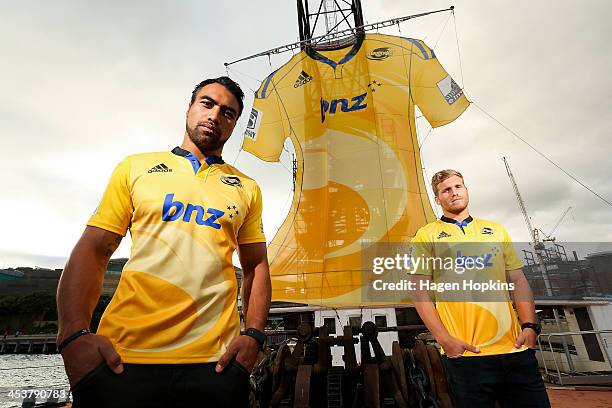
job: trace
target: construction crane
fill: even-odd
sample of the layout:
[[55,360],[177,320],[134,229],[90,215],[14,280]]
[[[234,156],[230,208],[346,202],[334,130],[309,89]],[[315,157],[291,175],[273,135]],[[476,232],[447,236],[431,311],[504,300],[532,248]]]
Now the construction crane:
[[521,212],[523,216],[529,232],[529,235],[536,250],[540,249],[544,249],[544,245],[539,239],[539,231],[532,225],[530,217],[529,217],[523,200],[514,177],[511,171],[508,163],[505,157],[503,157],[503,161],[505,165],[507,173],[509,177],[517,199]]
[[[528,228],[534,249],[537,261],[545,287],[546,295],[551,298],[554,296],[543,256],[545,249],[545,245],[540,239],[538,229],[534,228],[528,215],[524,202],[522,198],[515,179],[510,169],[510,167],[505,157],[502,158],[512,185],[520,208]],[[562,336],[561,338],[570,371],[574,373],[575,369],[570,354],[568,345],[566,339]],[[557,328],[561,332],[560,318],[557,308],[553,307],[552,309]],[[551,232],[551,235],[571,208],[570,206],[564,213]]]
[[555,242],[556,238],[551,235],[554,233],[565,217],[569,212],[572,208],[570,205],[564,212],[559,219],[550,232],[550,233],[546,234],[541,231],[541,232],[547,237],[543,239],[543,241],[550,242]]

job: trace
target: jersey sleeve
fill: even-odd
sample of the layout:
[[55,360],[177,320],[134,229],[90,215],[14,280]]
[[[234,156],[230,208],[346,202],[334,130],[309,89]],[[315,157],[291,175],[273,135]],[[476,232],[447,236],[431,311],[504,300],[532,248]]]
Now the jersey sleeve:
[[435,55],[434,51],[422,41],[413,39],[404,39],[408,42],[405,46],[411,48],[410,75],[412,98],[432,127],[438,127],[450,123],[462,114],[470,104],[463,91],[444,69]]
[[278,162],[283,148],[284,142],[289,132],[285,128],[284,124],[286,115],[283,110],[281,98],[278,91],[276,82],[273,73],[263,81],[260,87],[255,94],[255,98],[244,135],[243,144],[243,149],[248,152],[265,161],[272,162]]
[[130,164],[127,158],[117,165],[113,172],[107,187],[99,204],[95,212],[88,221],[87,225],[96,227],[125,236],[130,225],[134,209],[129,185],[130,169]]
[[517,254],[513,244],[508,233],[505,228],[501,227],[503,228],[503,243],[502,241],[504,260],[505,266],[505,270],[513,270],[522,268],[523,264]]
[[237,240],[238,244],[244,244],[266,242],[263,228],[262,215],[263,203],[260,188],[256,185],[252,203],[244,221],[238,232]]
[[426,262],[426,260],[434,256],[433,243],[429,241],[423,228],[420,228],[411,241],[410,248],[410,254],[412,261],[412,267],[415,274],[420,275],[433,276],[432,262]]

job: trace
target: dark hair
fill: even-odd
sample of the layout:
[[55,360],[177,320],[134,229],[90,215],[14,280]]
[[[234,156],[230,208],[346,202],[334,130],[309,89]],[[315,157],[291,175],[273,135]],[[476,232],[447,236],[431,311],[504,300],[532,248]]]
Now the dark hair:
[[193,104],[198,93],[204,86],[214,83],[217,83],[223,86],[233,94],[239,104],[240,110],[238,114],[239,116],[242,112],[244,107],[243,102],[244,94],[238,83],[237,83],[230,78],[226,76],[222,76],[217,78],[210,78],[203,81],[196,85],[192,93],[190,104]]

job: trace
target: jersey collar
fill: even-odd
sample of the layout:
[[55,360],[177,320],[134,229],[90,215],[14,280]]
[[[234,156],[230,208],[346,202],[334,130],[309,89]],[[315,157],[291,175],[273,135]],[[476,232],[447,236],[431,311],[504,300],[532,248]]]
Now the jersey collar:
[[355,56],[359,50],[365,38],[365,34],[359,34],[357,37],[355,42],[349,52],[338,62],[334,61],[319,53],[315,48],[308,46],[304,49],[305,53],[313,59],[324,63],[330,65],[334,70],[339,65],[341,65],[347,62]]
[[[201,165],[198,159],[190,152],[178,146],[171,151],[174,154],[187,158],[191,163],[195,173],[197,173]],[[224,160],[219,156],[213,155],[205,157],[205,161],[209,166],[213,164],[225,164]]]
[[441,221],[452,224],[457,225],[465,235],[465,232],[464,227],[466,227],[469,223],[473,221],[473,217],[469,216],[462,221],[458,221],[443,215],[441,218]]

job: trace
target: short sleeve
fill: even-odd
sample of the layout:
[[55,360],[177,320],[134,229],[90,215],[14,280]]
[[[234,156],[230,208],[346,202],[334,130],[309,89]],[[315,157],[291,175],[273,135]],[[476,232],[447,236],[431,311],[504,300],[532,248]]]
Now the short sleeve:
[[256,94],[244,135],[243,144],[243,149],[248,152],[253,154],[264,161],[273,162],[277,162],[283,149],[284,142],[288,134],[284,127],[283,119],[285,116],[282,111],[282,105],[275,82],[273,73],[263,81]]
[[434,271],[430,262],[425,262],[426,259],[430,259],[434,256],[433,243],[429,241],[423,228],[420,228],[411,241],[409,252],[412,260],[412,265],[414,274],[432,276]]
[[444,69],[435,55],[434,51],[422,41],[414,39],[404,39],[408,42],[405,46],[411,48],[410,59],[410,65],[411,69],[410,82],[412,98],[432,127],[438,127],[451,122],[461,115],[470,104],[463,91]]
[[129,160],[126,159],[119,163],[113,172],[107,187],[103,195],[102,199],[95,212],[88,221],[87,225],[96,227],[125,236],[130,225],[134,209],[129,186],[130,168]]
[[238,232],[237,240],[238,244],[244,244],[266,242],[263,228],[262,215],[263,203],[260,188],[256,185],[252,203],[244,221]]
[[514,270],[522,268],[523,264],[519,258],[517,254],[513,244],[508,233],[504,227],[503,230],[503,242],[502,242],[504,258],[505,270]]

